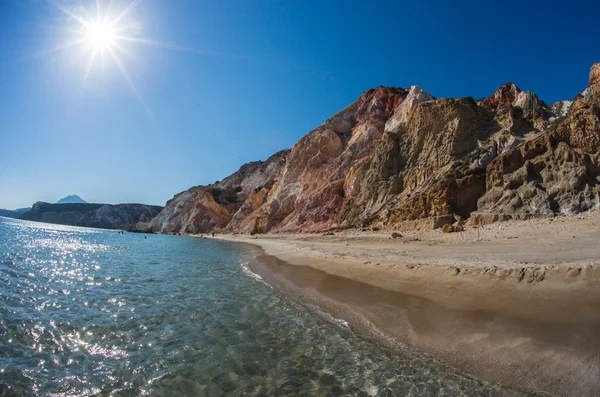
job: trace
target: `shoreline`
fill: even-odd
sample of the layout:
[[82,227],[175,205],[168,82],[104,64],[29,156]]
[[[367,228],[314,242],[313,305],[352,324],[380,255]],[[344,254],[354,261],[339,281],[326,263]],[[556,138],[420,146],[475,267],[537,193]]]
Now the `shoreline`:
[[[472,376],[523,391],[554,395],[592,396],[600,394],[600,306],[600,250],[596,242],[600,234],[600,214],[593,213],[586,217],[573,216],[562,219],[507,222],[449,235],[436,231],[404,232],[402,239],[389,239],[389,231],[362,233],[348,231],[332,235],[267,235],[253,236],[217,235],[222,240],[253,244],[261,249],[250,268],[275,287],[284,289],[338,317],[372,336],[430,355]],[[563,224],[550,233],[547,226]],[[521,238],[507,238],[517,234]]]

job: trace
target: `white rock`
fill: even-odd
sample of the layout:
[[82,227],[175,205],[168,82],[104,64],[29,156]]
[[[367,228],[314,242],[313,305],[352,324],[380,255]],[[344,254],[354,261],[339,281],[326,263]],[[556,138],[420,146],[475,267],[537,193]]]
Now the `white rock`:
[[405,100],[401,102],[395,110],[393,115],[387,122],[385,126],[385,131],[398,132],[401,126],[405,125],[408,121],[408,118],[416,106],[420,103],[435,99],[431,95],[425,92],[418,86],[412,86],[409,91],[408,95]]

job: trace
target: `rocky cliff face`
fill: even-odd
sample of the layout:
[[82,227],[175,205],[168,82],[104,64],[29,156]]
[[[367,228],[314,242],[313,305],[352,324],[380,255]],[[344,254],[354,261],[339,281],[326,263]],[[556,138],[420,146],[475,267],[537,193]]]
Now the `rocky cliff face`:
[[258,206],[262,203],[259,198],[270,190],[277,179],[289,152],[284,150],[275,154],[265,161],[252,162],[244,165],[235,173],[221,181],[208,186],[196,186],[178,194],[171,199],[157,217],[155,217],[149,225],[138,225],[138,229],[166,233],[204,233],[223,230],[230,223],[244,218],[244,214],[252,212],[253,205]]
[[42,202],[36,202],[31,210],[19,216],[19,219],[76,226],[112,229],[138,230],[136,225],[141,225],[149,222],[161,211],[162,207],[139,204],[120,204],[116,205],[102,204],[84,204],[80,203],[66,204],[53,204]]
[[486,175],[486,192],[478,202],[478,211],[473,218],[473,222],[499,215],[503,217],[524,217],[534,214],[551,214],[559,212],[567,213],[587,210],[598,205],[598,188],[600,172],[599,164],[600,160],[600,64],[596,64],[592,67],[588,86],[582,95],[577,96],[564,116],[553,121],[541,135],[501,154],[488,165]]
[[258,233],[271,232],[315,232],[341,228],[369,226],[402,228],[437,227],[457,216],[470,217],[474,223],[507,218],[585,210],[597,205],[598,153],[600,146],[600,63],[592,67],[588,88],[572,101],[559,102],[550,107],[531,92],[524,92],[512,83],[505,84],[488,98],[477,102],[471,98],[437,99],[415,86],[408,89],[380,87],[363,93],[358,100],[303,137],[289,152],[280,152],[265,162],[249,163],[227,179],[211,186],[192,188],[174,197],[152,224],[153,231],[198,233],[214,231]]

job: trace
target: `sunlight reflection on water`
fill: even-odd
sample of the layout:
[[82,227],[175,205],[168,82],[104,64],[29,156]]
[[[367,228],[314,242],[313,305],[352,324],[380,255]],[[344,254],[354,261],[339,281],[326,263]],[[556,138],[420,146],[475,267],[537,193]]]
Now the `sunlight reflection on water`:
[[355,335],[339,321],[315,314],[312,310],[281,295],[241,265],[247,260],[242,247],[223,242],[185,237],[131,234],[0,219],[0,395],[117,395],[121,396],[154,395],[323,395],[491,396],[515,396],[520,394],[455,373],[430,358],[393,353]]

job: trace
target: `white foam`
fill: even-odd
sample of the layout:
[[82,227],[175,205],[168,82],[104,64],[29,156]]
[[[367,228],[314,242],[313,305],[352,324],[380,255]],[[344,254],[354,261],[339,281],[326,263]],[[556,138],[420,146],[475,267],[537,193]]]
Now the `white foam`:
[[345,328],[350,328],[349,323],[345,320],[338,318],[332,317],[332,321],[337,324]]
[[425,92],[418,86],[412,86],[406,98],[398,106],[395,110],[393,116],[385,123],[385,131],[398,132],[401,126],[407,124],[409,116],[417,105],[423,102],[425,102],[435,99],[431,95]]
[[269,287],[272,288],[272,286],[265,281],[261,276],[255,273],[249,268],[248,263],[250,262],[243,262],[239,265],[241,266],[244,273],[251,278],[259,282],[260,282]]
[[[341,327],[351,330],[350,325],[346,320],[339,318],[333,316],[317,307],[315,308],[318,312],[329,321]],[[250,262],[241,262],[240,265],[244,273],[251,278],[269,287],[270,288],[274,288],[270,284],[265,281],[261,276],[253,272],[248,265]]]
[[337,325],[341,327],[346,328],[351,330],[350,325],[346,320],[332,316],[332,315],[324,311],[319,308],[317,308],[318,312],[327,320],[332,322]]

